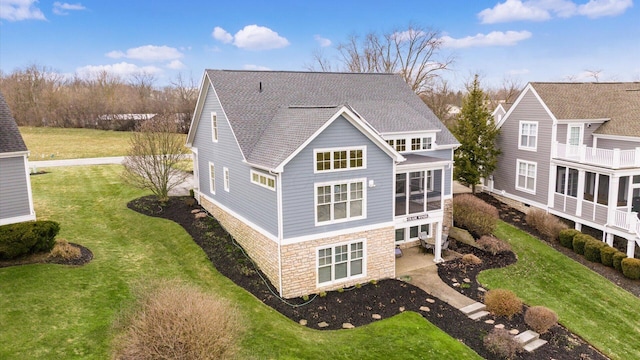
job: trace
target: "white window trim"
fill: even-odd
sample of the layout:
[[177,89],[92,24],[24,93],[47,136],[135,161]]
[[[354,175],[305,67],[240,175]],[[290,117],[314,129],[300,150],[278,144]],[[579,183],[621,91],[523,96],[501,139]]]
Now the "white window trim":
[[219,131],[218,124],[217,113],[215,112],[211,112],[211,119],[212,137],[212,141],[214,142],[218,142],[219,135],[218,132]]
[[[516,190],[532,194],[536,194],[537,180],[537,162],[530,161],[518,159],[517,158],[516,167],[515,186]],[[520,187],[518,182],[519,178],[519,172],[520,164],[522,163],[527,165],[527,169],[528,171],[528,166],[532,165],[535,167],[535,171],[533,179],[534,183],[533,190],[529,189],[525,187]]]
[[[394,136],[386,138],[385,137],[385,141],[395,150],[402,153],[416,153],[435,150],[436,146],[435,140],[436,138],[435,134],[411,134],[413,135],[401,136]],[[398,140],[405,140],[405,150],[401,151],[397,149],[397,144]],[[413,139],[419,139],[419,147],[416,151],[412,149],[413,145]],[[431,139],[430,145],[432,146],[428,149],[423,148],[426,142],[423,140],[427,139]]]
[[[539,125],[537,121],[520,121],[519,123],[518,136],[518,149],[530,151],[537,151],[537,145],[539,137]],[[523,125],[525,124],[532,125],[536,125],[535,140],[536,138],[535,144],[536,145],[532,147],[528,146],[524,146],[522,145]],[[527,138],[528,140],[531,135],[527,134]]]
[[223,168],[224,180],[224,190],[227,192],[231,191],[230,190],[230,178],[229,169],[226,167]]
[[[208,163],[209,167],[209,183],[210,187],[209,188],[211,193],[215,195],[216,191],[215,193],[215,166],[213,162],[210,162]],[[213,173],[212,175],[212,171],[213,169]]]
[[578,128],[579,130],[578,146],[582,145],[583,143],[583,139],[584,133],[583,135],[584,129],[584,125],[582,124],[567,124],[567,133],[566,146],[570,145],[571,130],[572,126],[574,128]]
[[[313,155],[313,159],[314,173],[325,173],[347,171],[352,170],[363,169],[367,169],[367,161],[366,146],[356,146],[352,147],[344,147],[326,148],[314,149]],[[334,169],[334,152],[338,151],[347,151],[347,167],[340,169]],[[317,153],[330,152],[330,169],[320,170],[317,169]],[[351,167],[350,160],[351,162],[350,153],[350,152],[354,150],[362,150],[362,167]]]
[[[355,240],[327,245],[319,246],[315,248],[315,252],[316,262],[315,266],[316,278],[316,287],[325,287],[334,284],[347,282],[347,281],[366,277],[367,271],[367,244],[366,239],[355,239]],[[348,245],[349,257],[347,261],[349,272],[347,277],[335,280],[335,248],[344,245]],[[331,278],[332,280],[324,282],[319,282],[319,250],[330,248],[332,249]],[[362,269],[362,274],[350,276],[350,265],[351,259],[350,255],[351,249],[351,245],[360,242],[363,244]]]
[[[252,183],[270,190],[275,191],[275,182],[276,180],[274,176],[268,174],[253,170],[251,170],[250,173],[250,179]],[[253,178],[255,173],[257,175],[260,177],[264,177],[267,180],[273,180],[274,184],[274,187],[271,187],[266,184],[263,184],[259,181],[255,181]]]
[[[359,179],[352,179],[328,182],[314,183],[314,220],[315,226],[322,226],[364,219],[366,219],[367,215],[366,209],[367,203],[367,178],[361,178]],[[348,216],[343,219],[331,219],[326,221],[318,222],[318,187],[327,186],[333,187],[334,185],[343,184],[347,184],[349,196],[347,202],[350,202],[350,184],[362,182],[362,215],[356,217]],[[332,208],[335,203],[333,198],[334,194],[332,188],[331,199],[331,203]],[[333,212],[331,212],[332,216],[331,217],[333,218]]]

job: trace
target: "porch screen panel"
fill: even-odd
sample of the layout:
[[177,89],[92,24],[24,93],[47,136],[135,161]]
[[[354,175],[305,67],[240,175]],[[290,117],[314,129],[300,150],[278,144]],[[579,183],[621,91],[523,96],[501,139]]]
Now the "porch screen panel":
[[395,215],[398,216],[404,215],[407,213],[406,194],[406,173],[396,174],[395,195]]
[[597,200],[598,204],[607,205],[608,205],[609,185],[609,177],[608,175],[600,174],[598,180],[597,196]]
[[430,170],[433,183],[432,189],[429,190],[427,194],[427,211],[439,210],[442,208],[443,172],[441,169],[436,170]]

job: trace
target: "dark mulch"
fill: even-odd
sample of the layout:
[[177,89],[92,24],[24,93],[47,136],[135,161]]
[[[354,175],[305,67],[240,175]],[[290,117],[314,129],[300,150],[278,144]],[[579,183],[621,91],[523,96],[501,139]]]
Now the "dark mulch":
[[56,264],[78,266],[83,265],[89,262],[93,259],[93,253],[87,248],[79,244],[69,243],[70,245],[80,249],[81,255],[76,258],[66,259],[53,257],[49,257],[49,253],[40,253],[28,255],[17,259],[9,260],[0,260],[0,268],[5,267],[39,263],[52,263]]
[[[587,260],[581,255],[575,253],[570,249],[563,247],[557,240],[550,241],[540,234],[537,230],[526,223],[525,214],[501,202],[489,194],[485,193],[478,193],[477,196],[498,209],[501,220],[502,220],[516,227],[533,235],[558,251],[601,275],[622,288],[628,291],[636,296],[640,297],[640,281],[628,279],[619,271],[613,268],[605,266],[599,263],[591,262]],[[602,236],[601,232],[591,228],[583,227],[583,232],[588,233],[598,239]]]
[[[403,311],[415,311],[453,337],[460,340],[485,358],[492,359],[496,356],[487,351],[482,344],[483,337],[493,329],[493,325],[480,321],[472,321],[456,309],[410,284],[397,280],[390,279],[338,291],[329,292],[322,296],[313,297],[307,301],[301,298],[286,299],[286,303],[277,297],[273,286],[264,280],[264,276],[244,255],[242,250],[212,217],[204,215],[204,211],[190,199],[186,197],[171,198],[167,204],[160,206],[153,197],[143,197],[128,203],[129,208],[150,216],[160,217],[172,220],[183,226],[207,255],[216,269],[235,283],[248,291],[264,303],[296,322],[306,319],[308,327],[319,329],[318,324],[324,321],[329,325],[322,329],[341,329],[344,322],[359,326],[374,322],[374,314],[380,315],[382,319],[390,317]],[[549,334],[550,343],[532,353],[519,353],[516,359],[606,359],[571,333],[558,331]],[[487,260],[485,264],[503,266],[515,259],[513,253],[511,260],[491,260],[484,254],[480,254]],[[515,318],[506,327],[525,330],[521,315]],[[466,268],[466,276],[475,284],[475,273]],[[453,274],[453,270],[446,277],[461,277],[460,273]],[[429,307],[429,311],[420,311],[423,306]],[[199,212],[203,215],[193,214]]]

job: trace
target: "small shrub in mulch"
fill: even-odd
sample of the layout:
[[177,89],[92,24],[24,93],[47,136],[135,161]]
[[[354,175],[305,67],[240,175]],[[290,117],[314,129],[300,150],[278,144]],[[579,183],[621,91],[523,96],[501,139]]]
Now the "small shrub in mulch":
[[54,240],[60,229],[59,223],[52,221],[38,220],[40,221],[27,222],[11,224],[0,226],[0,260],[5,259],[14,259],[26,255],[41,252],[48,252],[54,247]]
[[64,239],[58,239],[55,244],[49,255],[50,258],[58,259],[63,260],[70,260],[79,258],[81,255],[81,248],[74,246]]
[[581,232],[575,229],[562,229],[558,235],[558,239],[561,245],[567,248],[572,249],[573,247],[572,242],[573,244],[573,238],[577,235],[581,233]]
[[456,226],[465,228],[477,238],[492,234],[495,230],[499,216],[498,210],[494,206],[490,205],[474,195],[468,194],[464,194],[453,197],[453,216]]
[[575,253],[580,255],[584,255],[584,249],[586,242],[590,239],[596,240],[591,236],[586,234],[580,234],[574,236],[572,244],[573,249]]
[[558,317],[556,313],[552,310],[543,306],[534,306],[528,308],[525,313],[524,317],[526,324],[539,334],[544,334],[551,328],[556,325],[558,321]]
[[610,246],[606,245],[600,249],[600,253],[601,261],[602,264],[609,267],[613,267],[613,257],[614,255],[618,250]]
[[561,231],[567,229],[567,225],[555,216],[541,209],[535,208],[531,208],[525,218],[526,222],[549,240],[553,240],[557,239]]
[[487,350],[498,357],[504,359],[513,359],[517,354],[523,350],[522,346],[507,330],[496,328],[484,337],[483,342],[484,345]]
[[640,259],[632,258],[624,258],[621,262],[621,267],[623,275],[629,279],[636,280],[640,279]]
[[507,252],[512,251],[510,244],[504,241],[492,236],[487,236],[485,235],[476,241],[477,245],[483,250],[495,255],[502,252]]
[[601,249],[608,245],[604,243],[595,239],[589,239],[585,242],[584,253],[585,259],[586,259],[592,262],[596,262],[601,263]]
[[617,270],[621,272],[622,272],[622,267],[621,263],[623,259],[627,258],[627,257],[626,253],[620,251],[616,251],[613,256],[613,267]]
[[477,265],[482,263],[482,261],[480,258],[473,254],[464,254],[461,259],[462,263],[469,265]]
[[512,291],[505,289],[495,289],[487,292],[485,296],[485,304],[487,310],[496,316],[504,316],[510,319],[515,315],[521,313],[523,305],[522,300],[517,297]]

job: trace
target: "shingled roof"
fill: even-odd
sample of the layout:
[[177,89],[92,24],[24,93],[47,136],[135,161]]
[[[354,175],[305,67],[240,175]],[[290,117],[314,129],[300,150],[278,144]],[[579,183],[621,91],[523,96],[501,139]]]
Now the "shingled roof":
[[457,141],[442,123],[398,75],[389,74],[264,71],[206,70],[206,76],[212,83],[244,155],[249,162],[273,168],[281,163],[319,129],[344,106],[352,110],[378,133],[437,130],[437,145],[457,145]]
[[598,134],[632,136],[640,137],[640,82],[614,82],[592,83],[559,83],[531,82],[532,86],[556,118],[560,120],[581,119],[610,119],[600,126],[594,133]]
[[21,152],[28,150],[20,133],[17,125],[5,100],[4,96],[0,92],[0,153]]

